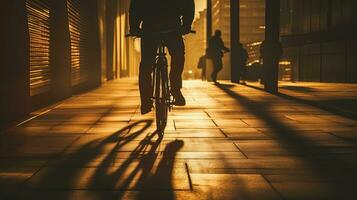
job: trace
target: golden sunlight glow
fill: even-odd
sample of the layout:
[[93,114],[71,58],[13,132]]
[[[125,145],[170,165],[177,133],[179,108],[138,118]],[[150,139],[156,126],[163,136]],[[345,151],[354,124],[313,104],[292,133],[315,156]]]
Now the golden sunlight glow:
[[291,65],[291,62],[289,61],[281,61],[280,60],[279,65]]

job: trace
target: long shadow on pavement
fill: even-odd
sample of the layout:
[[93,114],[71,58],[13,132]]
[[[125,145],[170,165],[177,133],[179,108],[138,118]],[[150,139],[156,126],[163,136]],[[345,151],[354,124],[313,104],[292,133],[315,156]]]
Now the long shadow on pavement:
[[[279,93],[275,94],[276,96],[281,97],[301,103],[306,105],[313,106],[320,109],[331,113],[337,115],[348,118],[353,120],[357,120],[357,114],[354,112],[350,112],[354,110],[355,110],[356,106],[357,99],[344,99],[322,100],[310,100],[297,97],[287,94],[279,92]],[[301,91],[311,93],[316,92],[312,89],[306,89],[296,88],[295,86],[295,91]],[[265,90],[263,88],[248,84],[248,85],[245,86],[263,91]],[[285,86],[281,88],[283,89],[287,89],[292,90],[291,87],[287,88],[289,86]],[[343,106],[340,105],[342,104]]]
[[337,195],[349,199],[352,194],[355,198],[357,195],[353,185],[356,185],[357,176],[355,172],[356,168],[356,163],[353,163],[345,159],[334,156],[333,158],[321,159],[320,156],[327,155],[332,152],[328,152],[311,141],[309,141],[302,137],[299,131],[289,126],[274,116],[270,114],[268,103],[260,102],[249,99],[231,90],[229,85],[216,84],[216,86],[233,98],[235,98],[238,103],[244,107],[258,119],[265,121],[270,127],[274,135],[279,142],[286,150],[295,154],[307,163],[314,171],[317,175],[329,180],[336,178],[339,180],[335,181],[329,181],[328,183]]
[[[183,145],[183,141],[178,140],[168,143],[164,151],[156,170],[153,170],[159,154],[158,148],[164,137],[156,132],[149,134],[141,140],[138,140],[139,135],[143,134],[152,124],[153,120],[143,120],[134,123],[104,138],[94,140],[84,144],[76,149],[71,153],[48,163],[36,174],[19,188],[18,193],[11,196],[12,199],[73,199],[90,197],[90,199],[125,199],[127,191],[136,191],[133,198],[146,199],[147,195],[164,199],[174,199],[172,181],[173,165],[176,153]],[[121,149],[132,142],[138,143],[133,151],[125,150]],[[119,155],[119,151],[122,153],[129,153],[129,155]],[[162,187],[164,191],[151,192],[153,190],[162,190]],[[131,131],[134,127],[136,131]]]

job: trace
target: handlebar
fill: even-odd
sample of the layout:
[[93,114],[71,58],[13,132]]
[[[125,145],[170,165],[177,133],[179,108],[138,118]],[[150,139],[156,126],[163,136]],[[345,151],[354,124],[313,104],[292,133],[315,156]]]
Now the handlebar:
[[[172,33],[175,31],[164,31],[162,32],[155,32],[149,34],[151,35],[162,35]],[[138,37],[140,38],[144,36],[145,35],[147,35],[142,33],[138,34],[129,34],[131,33],[127,34],[126,33],[125,37]],[[187,34],[196,34],[196,31],[192,30],[189,30],[191,31]],[[179,34],[184,35],[186,34],[182,34],[181,33]]]

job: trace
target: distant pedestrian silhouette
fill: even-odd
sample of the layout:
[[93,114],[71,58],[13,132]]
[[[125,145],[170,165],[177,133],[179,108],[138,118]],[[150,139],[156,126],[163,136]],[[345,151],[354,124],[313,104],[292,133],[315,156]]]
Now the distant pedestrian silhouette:
[[211,75],[212,80],[213,82],[217,82],[217,77],[218,73],[222,70],[223,66],[222,59],[224,55],[224,52],[229,52],[230,50],[229,48],[225,47],[224,43],[221,37],[222,33],[220,30],[216,30],[215,33],[215,34],[211,39],[210,37],[208,48],[208,55],[209,57],[213,62],[214,67],[213,72]]
[[197,68],[201,70],[201,78],[203,82],[206,78],[206,61],[207,57],[208,56],[204,55],[200,57],[197,65]]
[[130,33],[133,35],[137,35],[144,34],[141,41],[141,59],[139,77],[139,83],[141,99],[141,113],[145,114],[151,111],[153,105],[151,98],[153,92],[152,79],[151,75],[153,66],[155,61],[157,46],[161,39],[154,35],[159,32],[168,32],[163,38],[171,56],[171,69],[170,74],[171,88],[171,92],[175,100],[175,105],[182,106],[186,104],[185,99],[181,93],[182,83],[182,75],[185,59],[185,47],[182,36],[190,32],[195,12],[195,7],[194,0],[131,0],[129,15],[130,27]]

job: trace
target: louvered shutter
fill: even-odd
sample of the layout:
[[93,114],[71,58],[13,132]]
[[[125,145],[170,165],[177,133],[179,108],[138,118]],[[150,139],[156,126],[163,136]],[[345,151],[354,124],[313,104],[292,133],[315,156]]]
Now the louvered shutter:
[[51,78],[50,61],[50,14],[49,5],[47,0],[27,0],[26,5],[28,24],[30,44],[30,85],[30,95],[32,96],[46,92],[50,91]]
[[85,18],[81,9],[81,5],[80,5],[82,1],[78,0],[67,0],[68,15],[69,21],[69,25],[71,45],[71,66],[72,86],[76,86],[84,82],[88,79],[88,73],[87,68],[88,66],[86,62],[87,48],[87,37]]

